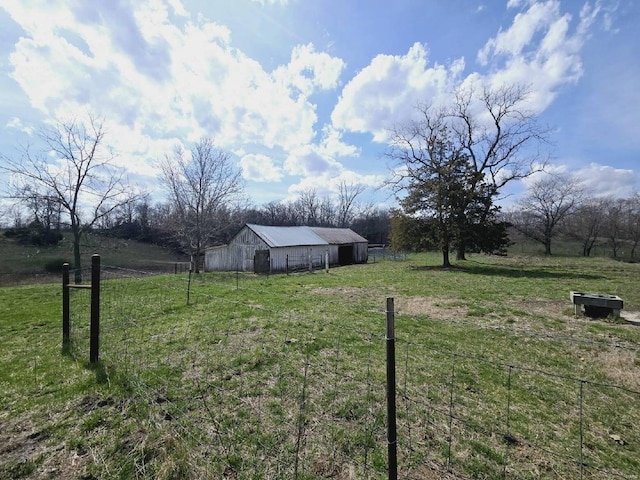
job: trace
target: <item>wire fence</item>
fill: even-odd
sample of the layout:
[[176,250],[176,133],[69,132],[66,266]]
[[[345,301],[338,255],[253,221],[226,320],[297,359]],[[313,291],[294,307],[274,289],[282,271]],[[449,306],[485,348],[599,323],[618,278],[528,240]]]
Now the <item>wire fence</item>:
[[[152,477],[161,472],[195,478],[388,478],[385,342],[385,306],[377,299],[364,298],[350,302],[327,295],[318,300],[318,292],[278,293],[277,283],[246,273],[156,276],[133,270],[102,266],[100,356],[106,381],[119,383],[142,410],[137,425],[145,447],[131,447],[130,462],[123,462],[115,476],[139,475]],[[510,348],[521,343],[546,344],[559,351],[610,352],[629,352],[633,362],[638,346],[547,334],[542,332],[482,326],[454,319],[436,322],[397,310],[396,317],[397,444],[399,478],[605,478],[640,479],[640,392],[631,387],[581,377],[575,365],[533,364],[531,359],[510,357]],[[89,290],[72,291],[72,352],[80,358],[87,358]],[[443,324],[477,338],[477,345],[460,344]]]

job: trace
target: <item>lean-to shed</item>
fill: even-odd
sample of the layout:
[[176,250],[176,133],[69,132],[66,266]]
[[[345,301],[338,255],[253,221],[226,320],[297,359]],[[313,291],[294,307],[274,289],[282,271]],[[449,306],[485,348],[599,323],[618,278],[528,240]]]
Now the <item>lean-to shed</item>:
[[251,271],[259,273],[273,273],[320,267],[324,267],[327,261],[330,266],[367,262],[368,256],[367,240],[351,230],[344,228],[328,228],[297,226],[268,226],[247,224],[232,238],[228,245],[209,248],[205,254],[205,271]]

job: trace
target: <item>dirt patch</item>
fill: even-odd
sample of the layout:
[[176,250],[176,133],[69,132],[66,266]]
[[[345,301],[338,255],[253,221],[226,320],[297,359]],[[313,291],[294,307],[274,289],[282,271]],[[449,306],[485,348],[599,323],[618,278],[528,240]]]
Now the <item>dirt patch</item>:
[[638,368],[640,364],[640,358],[637,352],[628,350],[614,349],[597,353],[594,362],[598,364],[613,384],[622,385],[634,391],[640,391],[640,372]]
[[443,299],[428,297],[403,297],[401,296],[395,299],[395,307],[397,312],[401,314],[416,315],[422,315],[427,316],[433,319],[442,320],[461,318],[466,316],[468,312],[468,308],[452,300]]
[[93,449],[89,440],[73,428],[69,429],[65,425],[70,421],[88,419],[96,412],[103,411],[106,418],[114,415],[121,406],[110,397],[92,394],[73,401],[60,408],[50,406],[45,410],[32,412],[28,414],[0,417],[0,478],[51,479],[75,479],[90,480],[94,478],[89,472],[95,461]]
[[65,444],[53,440],[47,428],[39,429],[29,420],[21,419],[14,419],[0,422],[0,478],[51,479],[55,478],[76,479],[87,478],[87,468],[91,461],[87,452],[79,452],[66,449]]

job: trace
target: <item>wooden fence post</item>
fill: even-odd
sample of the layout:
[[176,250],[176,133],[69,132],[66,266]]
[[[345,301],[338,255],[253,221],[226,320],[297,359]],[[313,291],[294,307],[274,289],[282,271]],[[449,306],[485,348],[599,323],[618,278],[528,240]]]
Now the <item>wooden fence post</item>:
[[65,350],[69,349],[70,345],[70,303],[69,296],[70,270],[69,263],[64,263],[62,273],[62,344],[62,348]]
[[100,322],[100,257],[97,253],[92,256],[91,277],[91,308],[90,331],[90,363],[93,364],[99,361],[99,344]]
[[388,480],[397,480],[397,436],[396,413],[396,383],[395,360],[395,328],[394,305],[394,298],[387,298],[386,309],[386,342],[387,364],[387,413],[388,429],[387,433],[388,449]]

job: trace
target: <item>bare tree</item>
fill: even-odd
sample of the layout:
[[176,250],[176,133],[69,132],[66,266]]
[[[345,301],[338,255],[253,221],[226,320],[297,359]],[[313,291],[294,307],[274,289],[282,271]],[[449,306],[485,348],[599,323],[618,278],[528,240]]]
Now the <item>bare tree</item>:
[[192,147],[189,155],[180,148],[176,148],[172,157],[166,157],[160,164],[162,180],[169,194],[171,206],[174,214],[170,227],[177,240],[187,249],[194,259],[196,273],[200,272],[200,257],[207,245],[214,241],[220,226],[215,219],[217,211],[228,203],[238,199],[243,190],[240,170],[233,166],[228,153],[215,147],[213,139],[203,138]]
[[626,201],[622,199],[607,198],[604,202],[605,216],[604,229],[604,235],[607,239],[612,251],[613,258],[617,258],[622,252],[622,248],[625,242],[626,230],[625,205]]
[[82,281],[81,266],[81,238],[98,220],[123,204],[131,202],[134,196],[126,185],[122,170],[115,168],[112,162],[114,156],[104,145],[105,129],[102,121],[89,114],[87,123],[76,120],[58,121],[54,126],[41,128],[38,135],[46,147],[44,152],[34,153],[29,147],[25,147],[19,160],[2,156],[3,163],[0,168],[11,175],[11,182],[9,186],[9,195],[15,199],[26,202],[36,202],[56,206],[68,215],[73,236],[73,252],[75,273],[74,280],[77,284]]
[[604,201],[601,199],[592,198],[581,201],[573,214],[567,217],[563,223],[562,231],[570,238],[572,238],[580,242],[582,251],[582,256],[586,257],[590,256],[593,248],[600,237],[606,220]]
[[626,201],[627,205],[626,212],[627,222],[627,235],[628,239],[631,243],[631,248],[630,255],[631,259],[635,259],[637,247],[640,242],[640,193],[636,193]]
[[563,221],[574,212],[582,197],[583,191],[578,181],[569,175],[559,174],[548,174],[536,181],[529,189],[527,194],[518,202],[520,213],[512,217],[512,223],[514,227],[526,236],[544,245],[546,255],[551,255],[551,248],[552,240],[556,235]]
[[343,228],[349,226],[353,220],[356,214],[355,210],[357,197],[364,192],[365,188],[362,184],[352,183],[347,184],[345,181],[341,181],[339,185],[338,200],[338,226],[343,227]]
[[308,190],[301,192],[299,198],[290,206],[297,212],[300,219],[303,224],[311,226],[315,226],[319,225],[320,210],[321,200],[315,189],[308,189]]

